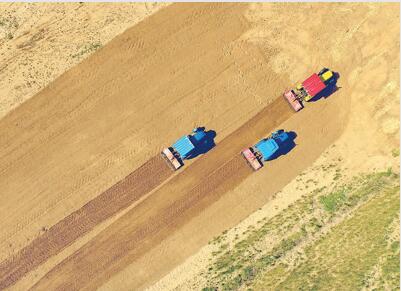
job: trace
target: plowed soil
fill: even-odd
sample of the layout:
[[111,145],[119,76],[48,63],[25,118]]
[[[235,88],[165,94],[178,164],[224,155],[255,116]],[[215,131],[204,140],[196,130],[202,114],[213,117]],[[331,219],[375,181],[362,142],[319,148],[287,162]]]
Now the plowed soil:
[[8,261],[5,261],[0,264],[0,289],[7,287],[38,266],[52,256],[58,253],[77,239],[91,230],[97,225],[138,200],[168,178],[173,173],[161,156],[159,155],[151,159],[128,176],[101,194],[78,210],[72,213],[54,225],[42,235],[37,238]]
[[0,118],[36,94],[68,69],[78,64],[97,49],[128,28],[136,24],[168,3],[89,3],[85,2],[65,3],[41,3],[27,2],[18,4],[1,2],[0,7]]
[[[245,17],[248,4],[204,4],[174,4],[164,9],[122,34],[79,65],[66,73],[37,95],[0,120],[0,226],[2,230],[0,234],[0,287],[10,286],[16,289],[55,290],[92,289],[142,289],[161,277],[222,231],[234,225],[268,201],[278,191],[307,167],[333,142],[341,135],[347,123],[351,100],[351,79],[346,74],[359,75],[343,61],[359,22],[350,24],[345,38],[334,43],[345,43],[344,48],[324,58],[314,58],[307,64],[298,64],[295,59],[319,53],[319,48],[305,41],[302,52],[294,46],[287,47],[289,36],[280,35],[281,29],[272,30],[272,40],[295,52],[292,59],[279,58],[285,48],[251,43],[243,36],[252,29]],[[295,114],[281,97],[282,91],[296,80],[309,72],[320,70],[321,62],[341,72],[340,89],[328,98],[309,103],[302,112]],[[159,150],[197,125],[203,125],[217,132],[216,147],[206,154],[186,164],[182,171],[170,177],[172,172],[158,156]],[[288,154],[267,164],[258,172],[252,172],[239,153],[278,127],[295,132],[297,146]],[[261,190],[251,194],[232,191],[240,184],[249,181],[251,176],[267,181]],[[73,242],[84,237],[85,243],[72,246]],[[251,38],[258,39],[260,31],[252,31]],[[97,228],[104,221],[110,223],[102,229]],[[320,29],[312,28],[314,35],[320,35]],[[115,183],[134,172],[119,184]]]
[[207,155],[173,178],[169,182],[99,235],[92,241],[59,265],[33,288],[38,290],[49,289],[55,290],[62,289],[80,289],[89,285],[90,289],[99,286],[108,278],[107,274],[123,267],[127,263],[144,254],[191,218],[216,200],[224,193],[238,184],[248,175],[252,172],[239,153],[241,149],[252,143],[256,136],[262,136],[267,132],[271,131],[294,113],[282,98],[278,98],[275,102],[222,141]]
[[[247,30],[248,24],[243,15],[245,5],[203,4],[197,5],[181,4],[167,7],[119,36],[88,59],[64,74],[37,95],[0,120],[0,185],[2,192],[0,199],[0,256],[2,261],[13,257],[32,242],[45,241],[49,237],[44,230],[53,228],[58,222],[80,208],[154,156],[165,146],[197,125],[203,125],[218,132],[216,143],[225,137],[271,101],[273,96],[277,96],[287,82],[286,77],[270,73],[265,57],[256,46],[240,41],[239,37]],[[21,275],[30,269],[16,264],[17,273]],[[57,250],[70,243],[70,238],[61,243],[53,247]],[[36,266],[45,256],[40,255],[30,266]],[[83,234],[95,224],[89,223],[87,227],[83,226]]]
[[[92,289],[97,288],[107,281],[111,276],[142,257],[158,245],[169,236],[174,233],[217,201],[226,193],[234,188],[253,172],[246,163],[239,153],[241,149],[255,142],[255,136],[263,137],[268,132],[272,131],[294,114],[282,97],[278,99],[222,141],[209,153],[192,164],[184,171],[170,180],[155,192],[97,236],[90,242],[58,265],[34,286],[33,290],[54,289]],[[343,117],[345,112],[340,113],[336,109],[347,102],[343,100],[333,100],[330,105],[321,103],[319,107],[314,110],[315,117],[311,120],[306,119],[306,125],[310,126],[308,137],[318,129],[329,129],[331,133],[326,133],[324,141],[319,141],[319,134],[306,143],[300,150],[306,150],[311,157],[294,164],[294,170],[286,170],[288,164],[277,164],[275,171],[264,170],[277,179],[272,184],[281,185],[283,177],[290,177],[304,167],[332,141],[337,137],[343,127],[343,122],[335,121],[335,117]],[[134,285],[130,285],[135,289],[143,287],[144,282],[152,276],[151,272],[145,276],[140,276]],[[151,261],[147,264],[154,268],[159,265],[158,261]],[[324,127],[316,123],[314,118],[319,118],[325,125]],[[310,153],[312,143],[315,154]],[[194,244],[191,248],[196,249],[199,245]],[[275,192],[267,192],[270,197]],[[256,206],[245,202],[251,207]],[[193,237],[198,236],[194,232]]]
[[247,27],[241,13],[243,9],[240,5],[176,5],[163,10],[121,35],[78,66],[67,72],[44,90],[12,112],[0,121],[0,185],[2,192],[0,199],[0,256],[2,260],[26,245],[37,236],[66,216],[75,211],[133,171],[181,135],[186,134],[198,123],[218,132],[217,141],[224,137],[277,96],[280,86],[268,88],[268,84],[284,84],[284,79],[270,74],[263,56],[256,47],[235,41]]
[[[219,189],[219,185],[224,189],[233,182],[236,186],[250,171],[239,154],[240,150],[253,142],[255,136],[262,136],[266,131],[270,131],[294,113],[282,98],[278,98],[270,105],[236,131],[223,140],[208,156],[195,163],[187,170],[178,175],[160,190],[164,193],[161,197],[169,197],[168,202],[174,202],[171,206],[166,205],[161,207],[168,210],[167,214],[153,206],[156,214],[152,211],[143,216],[136,208],[130,211],[131,215],[140,215],[144,220],[140,226],[132,224],[134,233],[139,233],[139,237],[134,237],[129,240],[139,242],[147,238],[147,232],[141,228],[145,227],[151,229],[151,225],[157,228],[163,227],[164,223],[157,225],[158,220],[172,222],[174,217],[171,213],[172,209],[180,216],[183,211],[214,190]],[[56,224],[26,247],[10,260],[0,264],[1,288],[9,286],[50,257],[56,254],[95,226],[128,206],[156,187],[173,174],[161,156],[157,155],[124,179],[91,201]],[[111,247],[115,251],[125,253],[125,250],[118,247]],[[137,217],[126,218],[133,221],[139,221]],[[86,269],[97,272],[95,266]],[[168,193],[177,193],[177,198]],[[102,261],[107,262],[106,258],[102,255]],[[106,254],[114,257],[111,251]],[[240,175],[234,180],[234,175]],[[95,264],[101,268],[101,264]],[[116,237],[115,242],[119,243]]]

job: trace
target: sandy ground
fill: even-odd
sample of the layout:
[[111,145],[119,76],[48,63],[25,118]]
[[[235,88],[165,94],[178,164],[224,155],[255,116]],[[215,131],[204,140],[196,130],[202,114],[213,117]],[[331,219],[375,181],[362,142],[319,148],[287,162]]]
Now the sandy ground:
[[[274,216],[291,204],[302,198],[307,184],[308,191],[329,185],[333,174],[322,171],[322,166],[340,162],[342,177],[340,182],[360,173],[384,170],[390,167],[397,172],[399,171],[399,157],[391,155],[393,150],[399,148],[399,26],[393,24],[399,21],[399,7],[391,5],[364,4],[360,5],[348,4],[326,4],[319,7],[329,22],[337,22],[339,29],[344,23],[346,28],[344,32],[330,39],[329,36],[319,35],[321,43],[332,42],[340,45],[329,50],[332,55],[345,58],[344,64],[337,64],[344,70],[338,70],[349,82],[350,89],[341,83],[341,90],[347,90],[351,110],[347,124],[343,133],[318,159],[299,176],[287,185],[268,203],[226,233],[228,237],[241,236],[244,230],[263,218]],[[265,44],[276,49],[283,44],[271,40],[270,34],[279,29],[284,34],[290,33],[295,39],[294,32],[300,32],[295,23],[283,22],[271,27],[273,16],[282,13],[290,13],[302,21],[305,10],[309,9],[310,5],[268,4],[255,4],[248,14],[258,25],[249,33],[252,41]],[[203,287],[200,274],[204,271],[215,250],[212,245],[207,245],[152,286],[149,290],[193,290],[194,286]],[[251,194],[258,191],[265,192],[264,188],[269,182],[249,176],[234,191]],[[288,53],[277,62],[278,66],[289,66],[289,60],[303,61],[298,55],[306,46],[300,46]],[[301,37],[306,43],[314,34],[312,28],[316,23],[309,21],[306,31]],[[349,23],[338,22],[338,18],[343,20],[350,11],[358,16]],[[335,7],[338,15],[326,17],[330,14],[324,9]],[[312,179],[319,182],[316,184],[307,183]],[[270,25],[270,30],[263,26]],[[394,19],[394,23],[387,20]],[[347,35],[350,31],[353,35]]]
[[[363,165],[381,167],[388,164],[386,157],[394,147],[398,147],[399,28],[383,20],[390,17],[399,19],[398,11],[392,5],[364,4],[319,4],[319,13],[313,8],[315,4],[191,5],[178,4],[167,7],[121,35],[0,121],[0,132],[7,138],[0,140],[1,156],[0,182],[4,193],[1,197],[1,259],[10,258],[41,233],[81,207],[155,155],[165,143],[186,132],[195,125],[204,125],[217,131],[218,146],[207,155],[196,160],[145,199],[119,215],[98,226],[82,239],[51,258],[17,282],[14,289],[49,286],[67,286],[135,289],[149,286],[202,247],[215,235],[239,222],[271,199],[273,195],[314,162],[329,145],[336,142],[335,149],[344,154],[347,168],[357,170]],[[279,95],[282,89],[325,65],[340,72],[339,91],[329,98],[312,104],[303,111],[284,122],[280,127],[297,132],[297,146],[291,153],[252,175],[232,154],[246,144],[257,141],[280,123],[278,117],[286,119],[284,107],[276,107],[271,117],[279,123],[270,125],[270,118],[259,114],[244,127],[238,128]],[[190,192],[209,183],[217,187],[198,192]],[[207,170],[221,165],[223,170],[215,176]],[[288,16],[305,22],[302,31]],[[180,282],[174,273],[163,282]],[[95,263],[103,257],[110,261],[105,265]],[[330,34],[321,32],[322,25],[331,28]],[[3,285],[6,262],[1,264]],[[79,270],[71,267],[81,261]],[[382,51],[376,51],[379,43]],[[372,143],[372,131],[376,137]]]
[[168,4],[158,3],[121,3],[117,4],[95,3],[0,3],[0,118],[33,96],[67,70],[80,62],[120,33]]
[[[204,35],[209,28],[200,22],[193,30],[199,35],[198,41],[209,45],[197,51],[187,46],[184,41],[186,36],[179,33],[183,28],[174,23],[164,26],[166,35],[176,28],[175,40],[170,34],[167,40],[158,28],[153,34],[143,30],[152,28],[153,23],[139,25],[125,35],[121,35],[91,58],[66,73],[40,93],[1,120],[1,131],[4,137],[1,145],[3,194],[1,198],[1,210],[12,208],[12,211],[2,211],[2,254],[6,254],[12,242],[12,249],[18,248],[37,235],[43,227],[48,228],[60,219],[83,205],[121,179],[159,152],[160,148],[201,122],[218,131],[217,142],[260,109],[261,103],[268,104],[268,98],[262,99],[268,85],[261,82],[255,86],[242,86],[247,83],[254,84],[262,77],[283,83],[277,76],[269,76],[264,64],[253,47],[245,47],[241,44],[230,47],[226,45],[241,34],[237,29],[230,35],[222,28],[213,35]],[[232,24],[245,28],[247,24],[234,14]],[[175,55],[178,48],[183,52],[181,60],[177,61]],[[224,97],[230,100],[229,106],[217,101]],[[159,43],[151,55],[147,46]],[[165,16],[161,14],[153,21],[160,23]],[[222,20],[217,17],[212,27],[218,26]],[[191,112],[175,108],[197,108]],[[138,41],[136,36],[142,31],[143,40]],[[117,79],[110,73],[118,69]],[[222,19],[229,22],[230,13]],[[189,21],[183,12],[182,21]],[[279,86],[273,96],[278,96]],[[238,107],[243,108],[242,112],[238,113]],[[27,230],[23,235],[16,233]],[[171,77],[176,81],[173,87]],[[178,7],[185,10],[188,6]],[[18,204],[19,208],[11,207]],[[211,103],[218,105],[211,107]],[[242,73],[248,70],[249,74]]]
[[[269,74],[263,57],[255,47],[233,42],[248,27],[241,14],[242,6],[193,7],[186,5],[177,5],[172,12],[167,8],[147,22],[145,21],[100,50],[89,59],[66,73],[34,98],[26,102],[2,120],[2,132],[6,136],[14,135],[12,140],[3,139],[2,154],[5,159],[3,165],[4,191],[2,209],[13,209],[0,212],[5,215],[2,224],[2,255],[6,257],[29,244],[31,240],[72,212],[78,209],[156,154],[167,141],[171,142],[197,124],[202,124],[218,132],[217,142],[269,102],[267,92],[272,96],[278,96],[280,89],[286,82],[279,76]],[[188,38],[197,35],[196,49],[187,45]],[[175,22],[165,21],[178,13],[181,17]],[[268,84],[279,83],[268,91]],[[227,106],[220,100],[231,100]],[[177,52],[183,57],[177,60]],[[110,74],[117,69],[118,73]],[[29,115],[30,119],[22,117]]]
[[155,188],[173,174],[173,172],[161,156],[158,155],[148,161],[125,178],[89,202],[79,209],[58,222],[49,229],[43,229],[44,233],[35,239],[25,248],[18,252],[18,256],[13,258],[11,262],[0,267],[1,270],[6,270],[11,282],[23,277],[25,274],[34,269],[51,257],[57,254],[76,240],[91,230],[97,225],[139,200],[146,194]]

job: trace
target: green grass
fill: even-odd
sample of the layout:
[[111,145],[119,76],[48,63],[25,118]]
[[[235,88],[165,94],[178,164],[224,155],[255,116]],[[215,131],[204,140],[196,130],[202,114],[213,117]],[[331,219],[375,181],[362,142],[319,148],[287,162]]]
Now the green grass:
[[72,58],[75,58],[80,57],[84,55],[92,52],[97,50],[98,49],[102,46],[101,43],[97,42],[98,43],[91,43],[84,46],[81,51],[73,55],[72,54]]
[[324,209],[329,212],[335,212],[339,207],[343,205],[346,199],[345,192],[344,188],[339,190],[331,193],[327,195],[324,195],[320,197],[320,201],[323,206]]
[[399,148],[395,148],[397,149],[393,149],[392,152],[392,156],[394,157],[398,157],[400,153],[400,152]]
[[[388,224],[390,217],[394,218],[394,212],[399,205],[393,201],[398,198],[398,176],[389,171],[355,177],[348,185],[340,185],[330,192],[325,188],[318,189],[311,193],[306,194],[302,200],[298,201],[271,219],[263,219],[255,226],[248,228],[243,238],[229,242],[225,237],[213,242],[219,247],[208,267],[209,271],[205,276],[208,283],[204,288],[214,288],[220,290],[236,290],[242,288],[254,287],[263,290],[269,290],[274,289],[281,284],[277,290],[302,290],[303,286],[309,290],[323,288],[324,282],[342,274],[339,270],[348,268],[348,272],[357,271],[350,275],[350,282],[359,282],[364,280],[359,277],[366,274],[366,269],[358,270],[353,259],[360,260],[366,253],[373,254],[381,247],[376,247],[379,239],[385,237],[379,230]],[[378,209],[368,212],[361,218],[360,210],[356,211],[350,222],[343,222],[347,227],[340,228],[336,227],[327,237],[320,233],[324,226],[335,218],[351,211],[361,204],[365,207],[369,205],[382,206],[388,199],[381,198],[383,193],[391,196],[391,204],[393,208],[384,207],[389,215],[389,219],[379,219],[383,214]],[[306,253],[309,264],[298,266],[293,272],[283,262],[283,258],[303,242],[317,235],[323,237],[317,244],[319,252],[313,247],[308,247]],[[395,270],[396,252],[385,260],[387,269]],[[271,236],[280,238],[269,248],[264,247],[263,242]],[[363,254],[353,253],[356,244],[366,243]],[[377,261],[369,261],[366,267],[370,267]],[[299,257],[296,261],[302,262],[305,258]],[[377,213],[376,217],[365,217]],[[373,196],[376,203],[369,201]],[[336,263],[341,264],[341,268],[337,268]],[[347,256],[342,250],[350,252]],[[317,268],[323,264],[325,269]],[[341,260],[334,260],[340,255]],[[364,236],[359,234],[362,229]],[[369,236],[375,232],[379,234]],[[328,261],[325,263],[325,255]],[[321,271],[330,270],[331,272]]]
[[385,288],[385,286],[391,286],[395,289],[399,290],[400,288],[399,284],[400,266],[400,248],[399,250],[400,243],[399,241],[395,241],[390,249],[391,250],[386,250],[383,263],[381,267],[382,276],[383,275],[378,284],[380,288]]
[[385,264],[381,267],[387,283],[391,282],[391,289],[399,290],[398,281],[394,279],[399,277],[399,248],[390,251],[387,246],[386,235],[390,224],[399,212],[399,190],[397,186],[385,191],[358,209],[352,218],[348,219],[333,229],[333,231],[314,245],[306,249],[307,260],[286,275],[281,269],[279,278],[275,277],[274,273],[266,272],[261,279],[255,286],[255,290],[264,290],[264,281],[281,282],[272,289],[281,290],[359,290],[365,286],[367,273],[377,264],[380,257],[386,254]]

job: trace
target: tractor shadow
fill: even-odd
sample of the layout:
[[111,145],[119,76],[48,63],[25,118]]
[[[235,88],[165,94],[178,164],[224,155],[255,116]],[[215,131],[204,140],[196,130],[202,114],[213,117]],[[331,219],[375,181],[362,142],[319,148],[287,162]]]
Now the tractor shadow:
[[315,102],[323,98],[325,99],[331,96],[332,94],[341,89],[342,88],[337,86],[337,82],[340,77],[340,75],[338,72],[334,72],[333,74],[334,76],[333,81],[329,84],[328,84],[326,88],[319,93],[312,99],[308,102]]
[[207,130],[209,131],[205,131],[206,136],[202,142],[196,146],[195,150],[194,151],[191,155],[191,156],[186,159],[192,159],[198,156],[206,153],[216,146],[214,140],[217,135],[215,131],[213,130]]
[[279,150],[267,161],[270,161],[279,158],[279,157],[287,154],[296,146],[295,141],[297,134],[293,131],[288,131],[287,133],[289,137],[289,140],[287,141],[279,147]]

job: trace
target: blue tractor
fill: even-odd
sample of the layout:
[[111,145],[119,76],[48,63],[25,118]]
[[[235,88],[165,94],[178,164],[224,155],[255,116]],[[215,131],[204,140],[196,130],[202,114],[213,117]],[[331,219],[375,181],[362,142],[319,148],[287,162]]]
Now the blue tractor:
[[293,139],[290,137],[289,133],[282,130],[278,130],[273,132],[270,137],[264,139],[259,142],[254,146],[246,149],[241,152],[243,156],[254,171],[259,170],[263,166],[263,162],[276,158],[281,149],[288,146],[291,143],[293,143]]
[[178,170],[183,164],[183,160],[191,158],[199,154],[199,148],[203,147],[205,143],[209,141],[204,127],[199,127],[194,129],[190,135],[186,135],[177,140],[172,146],[167,148],[163,149],[161,153],[162,157],[166,160],[169,166],[174,170]]

